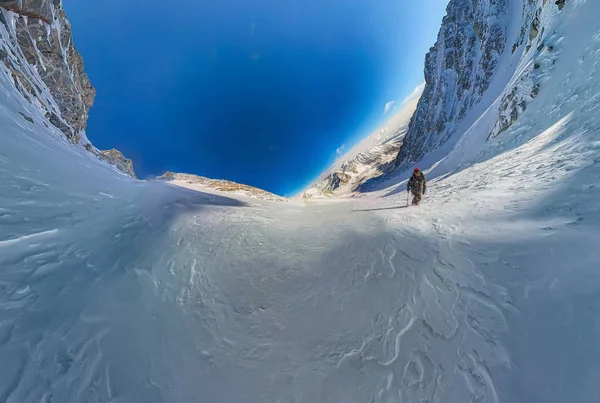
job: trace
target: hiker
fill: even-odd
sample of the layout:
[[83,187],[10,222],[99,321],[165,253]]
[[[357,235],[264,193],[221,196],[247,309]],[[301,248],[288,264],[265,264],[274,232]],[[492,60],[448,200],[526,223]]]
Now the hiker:
[[415,168],[412,176],[408,182],[407,187],[407,191],[410,191],[414,197],[412,203],[414,205],[418,205],[422,199],[423,196],[426,192],[426,181],[425,177],[419,168]]

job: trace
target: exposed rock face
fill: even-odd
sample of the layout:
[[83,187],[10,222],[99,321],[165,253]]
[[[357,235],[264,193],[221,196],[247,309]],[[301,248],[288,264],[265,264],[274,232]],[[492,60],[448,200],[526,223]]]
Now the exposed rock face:
[[537,97],[545,81],[549,78],[558,57],[559,53],[554,50],[554,43],[560,40],[554,34],[548,35],[548,27],[554,20],[553,16],[564,7],[565,3],[558,1],[554,5],[544,0],[537,1],[529,0],[523,4],[523,24],[518,38],[513,47],[513,52],[525,45],[523,57],[531,57],[534,61],[525,68],[511,86],[506,88],[501,99],[498,112],[498,119],[488,139],[496,137],[513,125],[527,108],[529,103]]
[[119,151],[115,149],[101,151],[96,155],[101,159],[107,162],[112,165],[114,165],[121,171],[132,177],[137,179],[136,173],[135,173],[132,160],[125,158],[123,154]]
[[60,130],[72,143],[77,144],[82,141],[85,148],[99,158],[117,166],[123,172],[136,178],[131,160],[127,159],[117,150],[99,151],[90,144],[85,135],[89,110],[93,104],[96,92],[84,70],[82,58],[73,45],[71,26],[65,15],[61,0],[0,0],[0,69],[4,68],[12,78],[16,89],[40,113],[34,118],[22,114],[23,118],[31,123],[37,121],[46,125],[52,124]]
[[0,0],[0,6],[20,14],[26,16],[43,20],[46,24],[51,24],[53,19],[53,3],[59,5],[61,1],[35,0]]
[[175,185],[195,190],[204,190],[209,189],[223,192],[227,192],[259,199],[275,201],[287,201],[288,199],[274,194],[258,188],[225,180],[218,180],[190,174],[180,173],[174,173],[168,171],[156,179],[171,183]]
[[[560,40],[549,29],[556,16],[565,6],[565,1],[530,0],[451,0],[435,45],[426,56],[425,68],[426,86],[410,125],[405,141],[396,159],[396,171],[401,171],[416,163],[427,153],[445,144],[457,130],[468,113],[481,101],[498,71],[499,62],[505,57],[517,62],[532,59],[534,63],[524,64],[508,82],[502,83],[498,100],[488,97],[486,107],[497,109],[499,114],[488,135],[488,139],[498,136],[517,121],[522,113],[543,88],[543,83],[549,76],[558,54],[554,50],[554,43]],[[516,27],[516,41],[508,43],[508,25],[513,19],[507,14],[519,6],[521,20]]]
[[504,51],[507,42],[505,22],[509,0],[450,0],[437,41],[426,56],[425,71],[426,86],[410,125],[404,144],[396,160],[397,165],[411,164],[420,159],[427,152],[438,147],[447,141],[471,107],[478,102],[488,88],[498,63],[498,59]]
[[0,17],[2,28],[2,45],[0,53],[0,60],[12,74],[16,87],[29,102],[38,102],[48,120],[57,127],[73,142],[78,142],[81,131],[85,129],[89,110],[93,103],[96,94],[84,70],[82,58],[73,45],[70,25],[64,12],[61,1],[57,0],[26,0],[12,1],[0,0],[0,7],[5,8]]

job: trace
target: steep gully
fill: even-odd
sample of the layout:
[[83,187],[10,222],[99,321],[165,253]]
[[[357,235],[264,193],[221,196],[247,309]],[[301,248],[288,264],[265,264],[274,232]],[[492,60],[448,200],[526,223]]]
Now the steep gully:
[[[192,191],[157,182],[134,181],[64,140],[21,93],[10,74],[0,76],[0,121],[3,131],[0,152],[0,402],[135,402],[384,402],[397,401],[464,402],[597,401],[599,392],[593,376],[599,354],[595,341],[594,311],[598,304],[595,240],[599,239],[594,212],[579,200],[595,200],[598,187],[598,119],[597,82],[586,83],[589,93],[566,93],[560,105],[547,95],[525,113],[528,122],[538,122],[552,110],[562,118],[551,126],[523,126],[517,122],[504,133],[514,149],[498,153],[497,143],[473,165],[439,177],[428,205],[420,209],[403,209],[400,201],[405,195],[303,205]],[[595,4],[583,2],[569,10],[572,21],[589,21],[577,30],[591,38],[598,33]],[[600,53],[591,44],[576,68],[567,57],[559,68],[576,71],[596,68]],[[548,189],[561,190],[559,183],[574,197],[552,204]],[[520,181],[522,173],[535,170],[525,188]],[[569,41],[571,57],[584,48]],[[550,87],[567,91],[556,78]],[[27,111],[33,123],[18,114]]]

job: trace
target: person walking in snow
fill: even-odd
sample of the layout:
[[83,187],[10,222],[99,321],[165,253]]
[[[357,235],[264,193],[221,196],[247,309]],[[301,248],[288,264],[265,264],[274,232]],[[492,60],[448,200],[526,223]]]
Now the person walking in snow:
[[414,172],[407,185],[407,192],[410,191],[414,197],[412,203],[414,205],[418,205],[422,199],[423,196],[426,192],[426,181],[425,177],[419,168],[415,168]]

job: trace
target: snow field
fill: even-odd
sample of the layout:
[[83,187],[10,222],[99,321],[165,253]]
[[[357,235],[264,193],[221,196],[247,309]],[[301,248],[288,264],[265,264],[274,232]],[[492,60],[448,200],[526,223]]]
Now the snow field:
[[[422,162],[430,183],[424,204],[406,209],[405,174],[395,178],[388,188],[366,196],[311,204],[273,202],[203,193],[159,183],[132,180],[63,140],[17,96],[6,73],[0,76],[0,402],[361,402],[600,402],[598,324],[600,305],[600,210],[600,77],[600,4],[590,1],[568,2],[561,20],[550,21],[546,31],[555,42],[556,61],[540,68],[546,76],[539,93],[511,128],[485,143],[498,115],[497,105],[507,83],[517,81],[535,53],[505,63],[507,72],[496,80],[498,99],[485,100],[491,105],[458,134],[446,154],[433,153]],[[34,116],[33,124],[20,117],[19,110]]]

